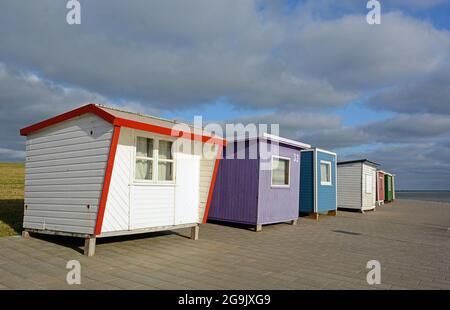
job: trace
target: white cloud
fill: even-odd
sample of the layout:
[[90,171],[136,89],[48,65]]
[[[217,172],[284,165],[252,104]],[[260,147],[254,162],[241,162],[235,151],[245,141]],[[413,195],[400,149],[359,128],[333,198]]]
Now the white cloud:
[[440,68],[438,71],[406,84],[402,84],[394,86],[370,98],[369,105],[374,108],[399,112],[404,113],[423,113],[450,114],[450,104],[448,104],[448,98],[450,98],[450,63]]
[[383,120],[363,125],[362,128],[365,132],[371,135],[374,142],[391,143],[422,143],[428,141],[435,141],[441,137],[446,137],[450,136],[450,116],[444,115],[427,114],[407,115],[403,114]]
[[431,25],[395,12],[384,13],[382,26],[372,27],[366,23],[364,14],[326,20],[310,16],[304,17],[304,10],[288,16],[270,4],[263,12],[256,9],[259,2],[227,0],[212,1],[152,1],[136,0],[129,5],[119,0],[84,2],[82,24],[75,27],[65,24],[64,18],[66,11],[64,5],[49,1],[27,3],[17,0],[4,3],[0,13],[0,27],[11,31],[1,33],[0,58],[7,62],[34,69],[47,78],[110,97],[118,97],[166,109],[178,109],[226,97],[230,102],[251,107],[273,107],[293,110],[299,109],[343,106],[368,89],[387,86],[432,72],[449,58],[450,35],[446,32],[434,29]]
[[25,157],[25,152],[23,151],[9,149],[0,147],[0,158],[5,161],[16,161],[23,160]]
[[50,81],[44,80],[33,74],[9,69],[5,64],[0,63],[0,138],[2,151],[0,153],[0,158],[8,158],[16,159],[23,155],[23,139],[20,138],[19,133],[20,128],[27,126],[31,124],[90,102],[102,102],[107,103],[108,99],[100,95],[77,88],[62,86]]
[[367,24],[363,15],[351,15],[338,19],[326,21],[317,21],[306,25],[302,23],[291,33],[290,38],[283,47],[283,55],[295,70],[316,78],[327,80],[330,84],[339,89],[362,91],[367,89],[383,87],[417,78],[431,73],[438,69],[449,60],[450,50],[450,36],[448,32],[436,30],[432,25],[406,16],[398,12],[383,14],[383,20],[381,25],[373,26]]

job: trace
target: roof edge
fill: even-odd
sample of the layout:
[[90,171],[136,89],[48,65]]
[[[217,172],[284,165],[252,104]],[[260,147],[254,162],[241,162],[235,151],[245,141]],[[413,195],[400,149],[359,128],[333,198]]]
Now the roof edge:
[[25,136],[29,134],[34,132],[56,124],[73,118],[87,113],[93,113],[110,123],[114,122],[115,118],[116,117],[100,108],[96,104],[90,103],[75,109],[53,117],[40,122],[34,124],[21,129],[20,130],[20,135]]
[[298,141],[293,140],[270,134],[266,133],[265,132],[262,136],[262,138],[273,141],[281,143],[298,147],[302,148],[307,149],[311,148],[311,145]]
[[354,163],[365,163],[374,166],[380,166],[380,164],[374,162],[367,159],[360,159],[356,160],[353,160],[338,162],[337,165],[349,164]]
[[321,152],[327,154],[335,156],[337,156],[337,154],[338,153],[334,152],[320,148],[316,147],[314,147],[310,149],[314,150],[318,152]]
[[311,149],[311,145],[298,141],[293,140],[270,134],[266,133],[264,133],[259,135],[250,137],[238,137],[234,139],[229,139],[229,142],[233,143],[234,142],[250,141],[251,140],[263,139],[277,142],[279,143],[293,146],[307,150],[307,149]]

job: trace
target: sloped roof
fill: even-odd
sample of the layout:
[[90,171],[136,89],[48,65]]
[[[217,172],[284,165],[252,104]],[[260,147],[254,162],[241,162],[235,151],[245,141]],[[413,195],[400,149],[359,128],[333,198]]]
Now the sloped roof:
[[228,139],[229,142],[235,142],[253,140],[259,139],[263,139],[273,141],[278,143],[283,144],[289,145],[304,149],[308,149],[311,148],[311,145],[298,141],[285,138],[275,135],[267,133],[262,133],[262,134],[249,137],[238,137],[232,140]]
[[[177,124],[187,126],[194,130],[195,126],[185,123],[172,119],[168,119],[157,117],[150,115],[140,113],[128,111],[123,109],[120,109],[99,104],[94,104],[99,108],[112,115],[117,118],[125,119],[133,121],[155,125],[166,127],[171,127]],[[201,131],[203,129],[198,127],[196,128]]]
[[341,165],[355,163],[363,163],[374,166],[380,166],[380,164],[374,162],[367,159],[359,159],[355,160],[343,161],[337,163],[337,165]]
[[[132,128],[140,130],[159,133],[165,135],[181,137],[188,137],[194,140],[200,140],[204,142],[209,142],[222,145],[226,144],[226,140],[218,136],[214,136],[210,133],[205,133],[202,128],[198,128],[178,121],[165,119],[143,114],[136,113],[92,103],[81,107],[29,126],[21,129],[19,134],[26,136],[34,132],[56,124],[87,113],[93,113],[116,126]],[[172,129],[176,125],[181,125],[177,128],[188,127],[190,131],[176,130]]]

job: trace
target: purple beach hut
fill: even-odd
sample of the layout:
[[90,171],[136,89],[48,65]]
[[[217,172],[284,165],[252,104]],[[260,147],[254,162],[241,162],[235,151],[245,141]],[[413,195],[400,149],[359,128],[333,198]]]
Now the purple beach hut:
[[256,231],[262,231],[262,225],[286,222],[296,225],[299,213],[300,153],[301,149],[308,149],[311,145],[269,134],[264,134],[258,137],[231,142],[223,149],[223,158],[220,163],[211,205],[208,216],[208,220],[244,224],[254,226]]

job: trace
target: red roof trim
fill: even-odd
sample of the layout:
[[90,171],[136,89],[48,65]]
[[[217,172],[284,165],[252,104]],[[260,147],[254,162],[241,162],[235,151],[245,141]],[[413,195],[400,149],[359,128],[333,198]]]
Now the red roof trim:
[[182,138],[185,138],[193,140],[201,141],[205,143],[212,143],[222,145],[226,145],[226,140],[220,138],[208,136],[199,135],[183,131],[178,130],[174,130],[170,128],[139,122],[125,119],[121,118],[115,118],[114,125],[126,127],[139,130],[151,132],[164,135]]
[[120,134],[120,126],[114,126],[113,136],[112,137],[109,155],[103,184],[102,192],[100,200],[98,213],[96,222],[95,231],[94,230],[95,235],[101,234],[102,225],[108,196],[115,159],[116,152],[119,138]]
[[89,104],[84,106],[43,121],[24,128],[19,131],[22,136],[26,136],[33,132],[47,127],[70,119],[87,113],[93,113],[113,124],[115,117],[111,114],[98,107],[94,104]]
[[19,131],[22,136],[26,136],[33,132],[47,127],[87,113],[93,113],[110,123],[119,126],[127,127],[140,130],[152,132],[170,136],[181,137],[204,142],[205,143],[212,143],[222,145],[226,145],[227,143],[225,139],[214,137],[199,135],[187,132],[175,130],[165,127],[139,122],[117,117],[100,108],[94,104],[89,104],[76,109],[43,121],[24,128]]
[[203,220],[202,222],[205,223],[207,222],[210,206],[212,202],[212,199],[216,182],[216,180],[220,163],[223,148],[220,145],[218,150],[217,157],[215,163],[209,191],[205,210]]

